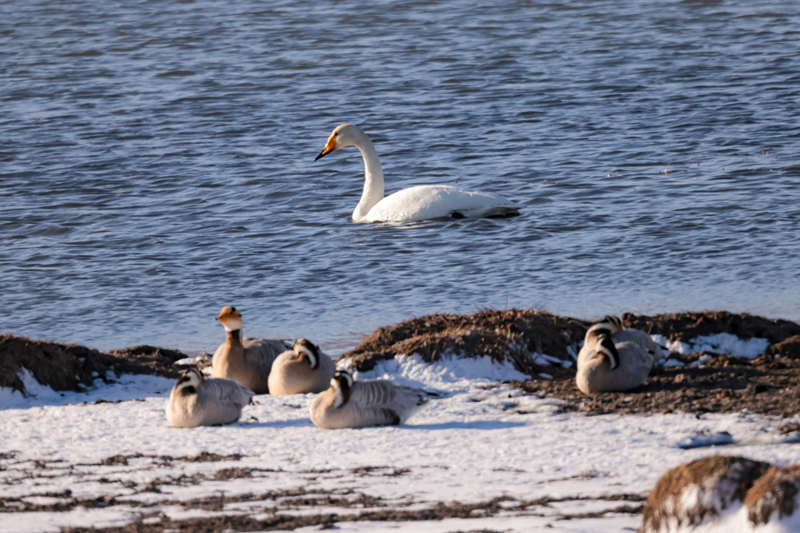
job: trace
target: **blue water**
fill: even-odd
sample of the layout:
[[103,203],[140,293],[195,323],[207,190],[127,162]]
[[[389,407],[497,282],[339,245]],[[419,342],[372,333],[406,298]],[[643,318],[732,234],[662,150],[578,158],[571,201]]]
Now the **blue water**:
[[[510,3],[478,5],[470,2],[200,2],[148,1],[58,3],[32,0],[0,2],[0,331],[107,348],[146,343],[189,350],[214,349],[224,332],[213,319],[225,303],[243,309],[246,335],[311,338],[333,353],[351,346],[375,327],[434,312],[473,312],[481,308],[532,307],[588,318],[610,313],[723,309],[800,320],[800,3],[735,1]],[[506,195],[523,205],[522,216],[508,219],[431,221],[401,226],[354,224],[348,220],[363,187],[363,164],[356,148],[342,149],[314,163],[332,129],[343,121],[357,123],[371,136],[382,158],[388,193],[416,184],[447,183]]]

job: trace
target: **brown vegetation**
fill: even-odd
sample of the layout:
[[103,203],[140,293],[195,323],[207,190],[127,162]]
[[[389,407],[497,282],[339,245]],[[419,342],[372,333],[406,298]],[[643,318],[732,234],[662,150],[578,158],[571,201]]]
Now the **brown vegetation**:
[[172,364],[177,360],[187,356],[177,351],[145,346],[139,346],[103,353],[91,348],[78,345],[70,345],[38,340],[33,340],[4,333],[0,338],[0,386],[9,387],[24,394],[28,394],[19,373],[24,368],[31,372],[38,382],[57,391],[83,392],[98,377],[106,381],[110,380],[109,370],[117,375],[127,374],[151,374],[174,378],[178,376],[178,369]]
[[781,519],[794,513],[798,504],[797,496],[800,491],[800,464],[786,467],[772,467],[765,475],[755,482],[744,500],[750,520],[754,525],[766,524],[773,518]]
[[[686,527],[698,525],[708,519],[712,519],[735,502],[742,502],[755,481],[767,472],[769,464],[740,457],[730,456],[711,456],[679,466],[667,472],[657,483],[648,498],[643,512],[644,532],[657,532],[666,527],[670,520],[677,520],[679,526]],[[699,494],[686,500],[682,496],[686,490],[697,490]],[[715,493],[715,499],[704,496],[710,493]],[[703,502],[712,502],[720,508],[708,504]]]

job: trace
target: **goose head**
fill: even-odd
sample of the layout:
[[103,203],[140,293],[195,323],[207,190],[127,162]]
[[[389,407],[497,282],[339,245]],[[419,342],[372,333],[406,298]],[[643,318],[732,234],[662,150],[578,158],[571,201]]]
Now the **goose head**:
[[598,334],[602,332],[601,330],[607,330],[610,336],[617,333],[623,329],[621,321],[617,316],[611,315],[607,315],[597,323],[593,325],[590,329],[597,332]]
[[615,346],[610,336],[606,333],[602,333],[596,337],[595,351],[601,357],[603,356],[607,358],[609,362],[610,370],[616,369],[619,365],[620,358]]
[[331,380],[331,387],[336,393],[336,400],[334,404],[335,407],[340,407],[349,401],[353,379],[351,374],[348,371],[340,370],[336,372]]
[[182,373],[175,386],[176,391],[185,394],[195,393],[198,386],[203,383],[205,379],[201,371],[195,367],[193,367]]
[[241,330],[243,326],[241,313],[234,307],[230,306],[224,306],[221,310],[218,317],[215,319],[221,322],[227,332]]
[[364,137],[364,133],[355,125],[347,123],[337,126],[329,137],[324,149],[315,159],[315,161],[337,149],[349,146],[357,145],[359,141]]
[[319,366],[319,351],[318,347],[309,341],[303,338],[300,338],[294,343],[293,350],[298,357],[307,359],[311,369],[317,369]]

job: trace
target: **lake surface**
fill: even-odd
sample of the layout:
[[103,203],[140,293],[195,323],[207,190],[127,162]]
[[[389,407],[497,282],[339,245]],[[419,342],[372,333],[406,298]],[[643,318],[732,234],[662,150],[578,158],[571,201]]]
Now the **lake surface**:
[[[534,307],[591,319],[609,313],[722,309],[800,320],[800,3],[738,1],[507,3],[502,6],[464,2],[230,2],[122,1],[58,3],[32,0],[0,2],[0,332],[112,348],[144,343],[190,350],[213,350],[225,336],[214,316],[227,303],[242,309],[247,335],[311,338],[333,353],[355,345],[362,334],[402,319],[437,312],[470,313],[483,308]],[[388,193],[416,184],[447,183],[507,195],[523,207],[521,216],[505,219],[430,221],[407,225],[355,224],[348,220],[363,188],[363,164],[357,148],[342,149],[314,163],[332,129],[344,121],[358,124],[372,137],[383,163]]]

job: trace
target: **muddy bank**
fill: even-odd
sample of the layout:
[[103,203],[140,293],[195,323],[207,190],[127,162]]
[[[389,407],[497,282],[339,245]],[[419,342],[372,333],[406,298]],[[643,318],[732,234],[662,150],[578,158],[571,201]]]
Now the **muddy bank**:
[[[470,315],[435,314],[408,320],[378,329],[363,338],[356,348],[343,354],[338,361],[348,359],[352,367],[362,371],[371,370],[378,361],[390,359],[395,355],[417,353],[428,363],[447,355],[454,354],[460,357],[473,357],[488,355],[497,361],[510,360],[523,372],[537,373],[549,365],[535,355],[540,353],[572,365],[579,344],[583,339],[587,327],[593,321],[556,315],[533,309],[511,309],[507,310],[486,310]],[[769,340],[771,353],[793,354],[800,358],[800,325],[790,321],[722,311],[704,311],[648,316],[627,313],[621,316],[624,327],[640,329],[650,334],[661,334],[671,341],[688,342],[697,337],[722,333],[727,333],[744,339],[765,338]]]
[[20,376],[22,369],[27,369],[39,383],[46,385],[57,391],[83,392],[98,378],[108,383],[121,374],[148,374],[177,379],[180,370],[173,363],[187,356],[178,351],[149,346],[138,346],[115,350],[105,353],[84,346],[29,339],[4,333],[0,338],[0,387],[8,387],[24,394],[28,393]]
[[[693,353],[684,355],[674,353],[669,357],[683,366],[655,367],[645,385],[625,393],[608,393],[585,397],[575,386],[575,357],[589,321],[553,315],[542,311],[513,309],[501,311],[484,311],[471,315],[433,315],[413,319],[379,329],[364,338],[356,349],[341,355],[340,361],[347,359],[356,368],[363,371],[371,369],[378,361],[391,358],[398,353],[417,353],[430,363],[450,353],[467,358],[486,354],[499,361],[508,360],[524,373],[534,376],[545,373],[553,379],[537,377],[525,382],[509,382],[529,394],[564,399],[570,403],[564,409],[598,414],[669,413],[680,411],[695,413],[749,411],[762,414],[793,416],[800,412],[800,325],[790,321],[717,311],[666,314],[650,316],[625,313],[621,318],[625,326],[664,336],[670,341],[689,342],[697,337],[726,333],[745,339],[766,338],[770,343],[764,354],[753,360],[712,352]],[[543,360],[538,354],[548,354],[549,360]]]
[[[583,395],[575,386],[575,370],[564,370],[554,373],[553,379],[533,379],[523,382],[513,381],[508,383],[530,394],[563,399],[570,403],[563,408],[568,411],[581,411],[593,414],[636,414],[685,412],[697,414],[710,413],[726,413],[746,411],[760,414],[790,417],[800,414],[800,359],[785,357],[775,361],[774,356],[766,354],[752,360],[705,352],[679,356],[687,365],[682,367],[655,367],[644,385],[623,393],[603,393],[590,396]],[[700,367],[689,366],[704,356],[712,356]]]
[[[361,371],[371,370],[379,361],[390,359],[399,354],[418,354],[429,363],[448,356],[468,358],[487,355],[498,361],[508,361],[534,379],[511,384],[530,394],[560,398],[569,402],[565,409],[597,414],[666,413],[680,411],[696,413],[749,411],[764,414],[794,416],[800,412],[800,325],[790,321],[717,311],[678,313],[649,316],[626,313],[621,317],[624,325],[686,343],[697,337],[725,333],[744,339],[765,338],[771,343],[758,358],[750,360],[717,353],[673,354],[669,357],[684,366],[656,367],[645,385],[626,393],[607,393],[588,397],[581,394],[574,385],[575,357],[590,321],[529,309],[486,310],[470,315],[436,314],[412,319],[378,329],[363,338],[356,348],[344,354],[337,360]],[[19,372],[27,367],[39,382],[60,391],[83,391],[98,377],[108,381],[124,373],[156,375],[176,379],[180,370],[173,362],[186,357],[182,352],[149,346],[137,346],[103,353],[86,347],[33,340],[3,334],[0,338],[0,385],[25,392]],[[553,379],[541,379],[540,374],[550,375]]]

